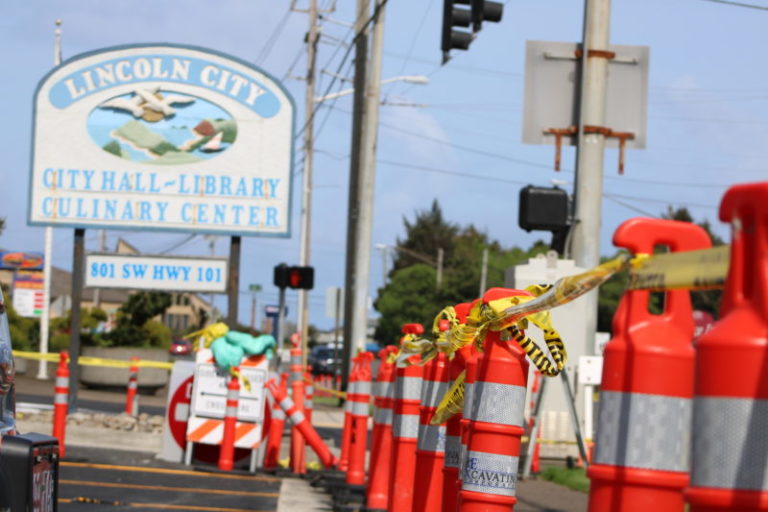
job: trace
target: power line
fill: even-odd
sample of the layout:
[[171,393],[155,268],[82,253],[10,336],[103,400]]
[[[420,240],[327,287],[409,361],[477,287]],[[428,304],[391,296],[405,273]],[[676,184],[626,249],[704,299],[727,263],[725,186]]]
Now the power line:
[[[412,39],[406,56],[403,60],[400,70],[396,75],[403,75],[409,62],[417,41],[422,32],[422,29],[427,18],[434,4],[434,0],[430,0],[427,4],[427,6]],[[397,84],[393,83],[388,88],[388,92],[384,94],[385,98]]]
[[615,198],[609,194],[604,195],[605,198],[614,202],[631,210],[649,217],[658,218],[659,216],[637,207]]
[[275,43],[284,29],[288,19],[292,11],[289,6],[282,18],[276,25],[274,30],[262,48],[256,59],[256,63],[260,65],[264,62],[269,55]]
[[764,6],[760,6],[752,4],[737,2],[729,0],[701,0],[705,1],[733,6],[768,11],[768,7]]

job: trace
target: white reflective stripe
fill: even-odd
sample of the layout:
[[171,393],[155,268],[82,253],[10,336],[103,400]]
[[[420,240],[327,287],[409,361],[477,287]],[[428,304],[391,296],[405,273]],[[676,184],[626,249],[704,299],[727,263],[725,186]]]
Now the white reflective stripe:
[[434,381],[424,379],[422,383],[420,401],[422,405],[429,405],[429,397],[431,393],[432,388],[434,388]]
[[[596,441],[595,463],[633,468],[664,471],[688,472],[689,468],[691,416],[691,399],[639,393],[628,393],[603,390],[600,394],[600,398]],[[730,426],[727,437],[735,436],[734,430]],[[717,413],[723,415],[723,410]]]
[[404,415],[394,414],[393,431],[393,437],[404,438],[417,439],[419,426],[419,415]]
[[428,402],[424,404],[432,407],[437,407],[447,391],[449,387],[447,382],[440,381],[436,381],[433,385],[430,390],[430,394],[428,398]]
[[293,424],[297,425],[305,421],[305,417],[303,413],[302,412],[297,410],[298,411],[296,411],[290,415],[290,419]]
[[366,395],[370,395],[372,390],[372,383],[369,381],[357,381],[357,388],[355,392],[357,394]]
[[[356,381],[352,381],[354,382],[349,382],[347,392],[348,395],[356,394],[357,386],[358,382]],[[345,412],[353,413],[352,412],[352,404],[350,400],[346,400],[345,403]]]
[[60,394],[56,393],[54,397],[54,404],[67,404],[68,402],[68,396],[64,394]]
[[473,419],[473,395],[474,383],[469,383],[465,382],[464,387],[464,396],[463,417],[469,420]]
[[225,416],[228,417],[237,417],[238,410],[237,406],[227,406],[225,410]]
[[285,420],[286,417],[284,411],[281,409],[273,409],[272,412],[272,417],[275,419],[281,420]]
[[291,398],[286,396],[286,397],[279,402],[280,407],[287,412],[290,408],[294,407],[294,403],[292,399]]
[[384,384],[387,384],[386,388],[386,394],[382,396],[384,396],[387,398],[394,399],[395,395],[395,382],[393,381],[388,381]]
[[389,397],[393,394],[392,385],[391,381],[381,381],[377,382],[375,390],[375,396],[381,398],[385,398]]
[[369,404],[366,402],[349,402],[353,404],[351,414],[358,416],[369,416]]
[[301,372],[291,372],[290,375],[289,382],[303,381],[303,373]]
[[229,389],[227,391],[226,399],[229,400],[237,401],[239,397],[239,390]]
[[445,452],[445,444],[446,438],[444,425],[420,425],[417,448],[418,450],[441,453]]
[[768,400],[764,399],[712,397],[695,397],[693,401],[693,425],[691,487],[698,487],[760,491],[768,491],[768,434]]
[[473,387],[472,417],[476,421],[506,425],[519,426],[524,425],[524,415],[526,392],[526,387],[491,382],[477,381]]
[[310,410],[313,408],[313,401],[310,399],[305,399],[304,402],[304,408]]
[[502,496],[513,497],[516,493],[516,480],[519,461],[519,457],[475,451],[469,451],[466,462],[461,469],[462,489],[469,491]]
[[460,436],[454,436],[446,435],[445,447],[444,448],[445,452],[444,467],[458,468],[460,463],[461,447],[461,440]]
[[393,418],[393,410],[390,408],[377,408],[374,413],[374,423],[387,425],[391,425]]
[[314,395],[314,386],[313,386],[309,384],[305,386],[305,391],[308,396],[310,396]]
[[291,355],[291,365],[302,365],[302,357],[301,355],[295,356],[297,355],[293,355],[292,357]]
[[67,377],[56,377],[55,382],[55,387],[63,387],[68,388],[69,386],[69,378]]
[[134,379],[134,381],[129,381],[128,388],[129,389],[137,389],[137,383]]
[[399,377],[396,382],[395,388],[395,398],[405,400],[414,400],[419,401],[420,397],[422,382],[422,378],[418,377]]

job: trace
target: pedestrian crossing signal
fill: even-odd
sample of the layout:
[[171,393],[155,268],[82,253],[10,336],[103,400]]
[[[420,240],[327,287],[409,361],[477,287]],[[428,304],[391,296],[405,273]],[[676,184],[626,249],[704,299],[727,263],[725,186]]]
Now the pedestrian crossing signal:
[[314,283],[314,268],[310,266],[288,266],[285,264],[280,264],[274,268],[274,285],[280,288],[304,289],[308,290],[313,289]]

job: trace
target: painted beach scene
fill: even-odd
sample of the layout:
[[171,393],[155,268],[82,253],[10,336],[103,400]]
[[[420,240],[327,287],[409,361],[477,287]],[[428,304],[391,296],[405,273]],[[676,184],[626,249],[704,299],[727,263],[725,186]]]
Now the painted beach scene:
[[87,123],[87,129],[93,141],[105,151],[120,158],[147,164],[167,165],[186,164],[209,159],[225,151],[234,143],[237,136],[237,124],[230,114],[210,101],[194,96],[152,87],[137,87],[130,93],[108,99],[97,106],[90,114]]

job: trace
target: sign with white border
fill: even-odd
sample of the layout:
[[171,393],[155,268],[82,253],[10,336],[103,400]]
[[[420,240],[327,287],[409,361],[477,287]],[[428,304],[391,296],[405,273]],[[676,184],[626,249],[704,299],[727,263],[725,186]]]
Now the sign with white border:
[[293,99],[281,83],[262,70],[240,59],[201,48],[163,44],[115,47],[75,56],[50,72],[39,84],[35,96],[33,150],[28,217],[29,224],[110,229],[135,229],[285,237],[290,235],[291,174],[295,109]]
[[226,291],[228,271],[228,261],[222,258],[205,258],[100,254],[93,253],[86,256],[85,284],[87,287],[182,291],[202,293],[222,293]]

